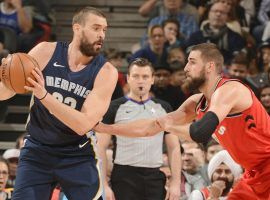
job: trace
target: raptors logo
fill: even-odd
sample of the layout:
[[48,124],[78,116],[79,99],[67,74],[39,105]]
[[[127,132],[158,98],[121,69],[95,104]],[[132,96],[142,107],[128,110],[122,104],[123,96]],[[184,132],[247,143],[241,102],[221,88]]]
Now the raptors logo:
[[245,121],[246,121],[248,125],[248,129],[251,129],[252,127],[256,128],[256,124],[254,122],[254,117],[251,115],[247,115],[245,119]]

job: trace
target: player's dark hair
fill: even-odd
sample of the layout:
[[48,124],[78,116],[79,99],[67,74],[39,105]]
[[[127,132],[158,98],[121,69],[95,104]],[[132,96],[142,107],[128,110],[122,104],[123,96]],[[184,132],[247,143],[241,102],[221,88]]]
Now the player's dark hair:
[[154,74],[154,69],[151,62],[149,61],[147,60],[149,59],[143,58],[136,58],[135,60],[131,62],[128,68],[128,72],[127,72],[129,76],[131,70],[134,65],[138,66],[139,67],[149,67],[151,70],[152,74]]
[[224,63],[224,59],[223,56],[218,48],[215,44],[211,43],[203,43],[201,44],[195,45],[190,48],[190,52],[193,51],[200,51],[201,53],[201,57],[204,62],[209,62],[213,61],[215,63],[217,72],[220,73],[222,72],[222,68]]
[[77,12],[74,16],[72,21],[72,25],[77,23],[78,24],[84,25],[86,21],[85,21],[87,16],[91,13],[92,14],[102,17],[106,19],[106,17],[104,13],[98,9],[94,8],[95,7],[91,7],[87,6],[89,7],[85,7]]

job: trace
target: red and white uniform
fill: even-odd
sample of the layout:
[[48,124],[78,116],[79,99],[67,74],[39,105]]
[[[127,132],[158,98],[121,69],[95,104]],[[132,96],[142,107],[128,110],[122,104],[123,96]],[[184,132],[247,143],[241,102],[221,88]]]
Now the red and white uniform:
[[[269,195],[270,193],[270,117],[260,102],[250,89],[253,102],[249,108],[240,113],[229,114],[225,119],[220,122],[213,135],[214,138],[218,140],[221,145],[227,150],[235,161],[246,169],[243,179],[240,181],[244,181],[247,186],[251,186],[253,191],[262,199],[270,199]],[[202,97],[196,109],[197,113],[197,119],[201,119],[207,111],[211,102],[206,102],[205,98]],[[217,85],[216,89],[227,83],[229,81],[237,81],[239,80],[221,78]],[[255,197],[247,199],[256,199]],[[244,190],[242,186],[240,190]],[[263,193],[263,196],[259,195]],[[237,197],[239,200],[240,196]]]

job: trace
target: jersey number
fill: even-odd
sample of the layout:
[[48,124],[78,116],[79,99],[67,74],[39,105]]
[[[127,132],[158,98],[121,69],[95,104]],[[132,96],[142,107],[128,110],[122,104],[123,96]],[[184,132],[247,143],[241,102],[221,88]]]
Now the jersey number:
[[62,103],[63,103],[73,108],[76,108],[76,105],[77,103],[75,99],[71,97],[66,97],[64,98],[60,93],[56,92],[55,92],[51,95],[53,96],[59,101]]

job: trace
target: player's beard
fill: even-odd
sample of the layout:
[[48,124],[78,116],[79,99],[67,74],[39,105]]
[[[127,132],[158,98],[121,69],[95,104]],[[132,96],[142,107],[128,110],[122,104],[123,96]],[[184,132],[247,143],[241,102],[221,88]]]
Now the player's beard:
[[89,57],[98,55],[100,52],[100,48],[95,49],[94,47],[96,43],[102,42],[104,41],[97,41],[93,43],[89,43],[87,39],[87,37],[86,37],[84,32],[82,32],[82,37],[80,41],[80,45],[79,47],[82,54]]
[[192,78],[193,77],[189,77],[186,79],[185,80],[183,84],[183,87],[188,89],[189,91],[194,92],[192,91],[197,91],[206,81],[205,73],[205,69],[203,68],[200,73],[198,77]]

